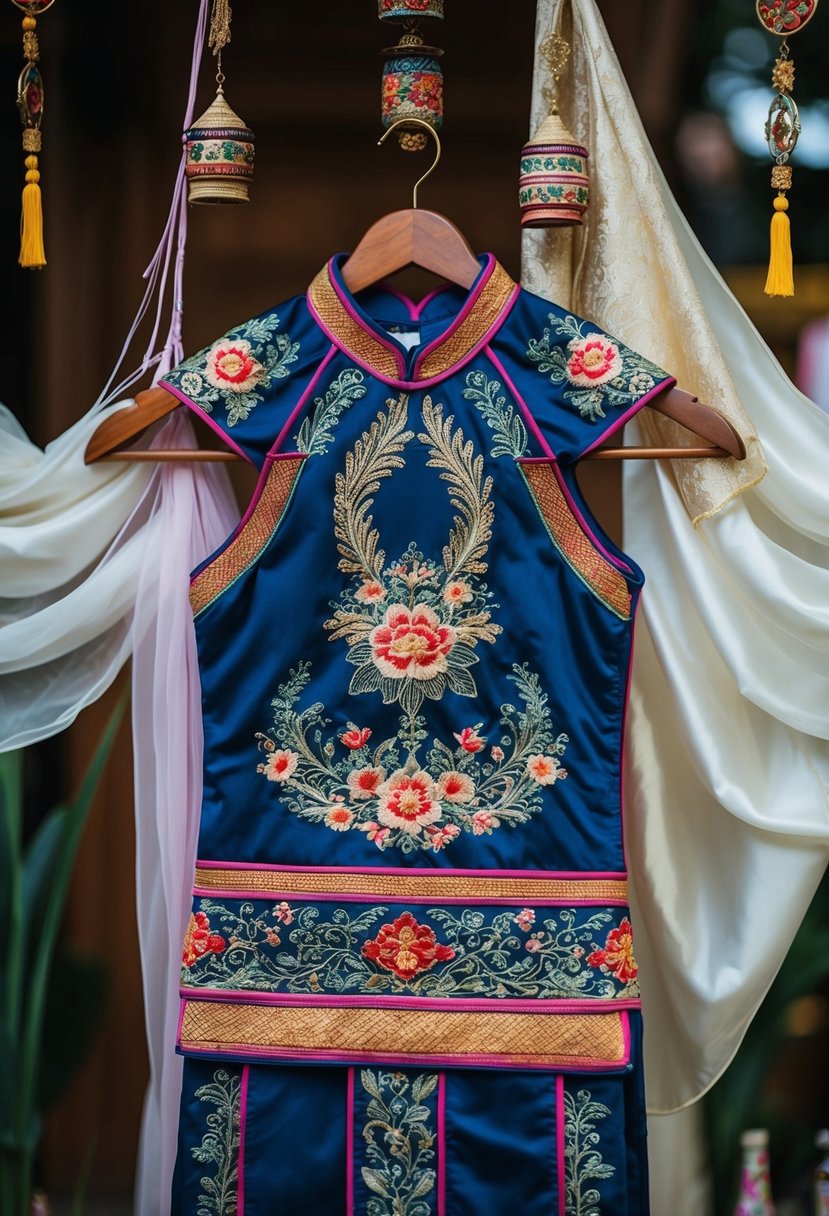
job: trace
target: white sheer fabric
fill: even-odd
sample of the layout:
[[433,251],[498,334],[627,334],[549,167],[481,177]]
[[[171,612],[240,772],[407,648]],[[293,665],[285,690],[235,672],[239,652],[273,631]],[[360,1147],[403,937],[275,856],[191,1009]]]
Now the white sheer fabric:
[[[708,1088],[727,1066],[782,960],[829,858],[829,661],[829,504],[824,473],[829,464],[829,419],[793,387],[701,249],[668,190],[646,138],[594,0],[538,0],[537,41],[544,37],[560,10],[572,25],[573,71],[566,79],[577,100],[570,126],[592,151],[591,204],[587,229],[583,234],[528,233],[525,243],[525,285],[586,315],[679,376],[680,383],[722,409],[748,438],[748,462],[627,462],[624,474],[625,541],[648,575],[639,622],[630,715],[626,832],[635,897],[646,1022],[646,1073],[651,1109],[667,1112],[690,1103]],[[642,415],[640,438],[674,441],[670,430]],[[544,69],[538,63],[534,83],[534,119],[543,111]]]

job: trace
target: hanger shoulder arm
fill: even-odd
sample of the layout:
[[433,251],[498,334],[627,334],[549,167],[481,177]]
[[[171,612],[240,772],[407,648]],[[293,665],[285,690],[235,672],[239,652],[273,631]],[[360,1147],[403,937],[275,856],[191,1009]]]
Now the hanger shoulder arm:
[[674,386],[668,391],[660,394],[649,403],[651,408],[676,422],[740,460],[745,459],[746,451],[744,442],[738,431],[725,417],[712,407],[702,402],[694,394]]
[[130,441],[139,437],[152,424],[170,413],[182,403],[172,394],[160,386],[137,394],[132,404],[106,418],[97,428],[90,439],[85,452],[85,463],[89,464],[109,455]]

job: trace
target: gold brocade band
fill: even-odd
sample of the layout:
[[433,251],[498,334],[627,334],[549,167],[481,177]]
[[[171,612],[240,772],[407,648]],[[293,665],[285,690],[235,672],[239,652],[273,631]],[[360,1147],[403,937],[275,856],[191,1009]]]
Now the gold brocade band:
[[448,371],[478,345],[496,322],[509,302],[515,289],[515,283],[501,265],[496,262],[489,278],[472,308],[458,327],[451,333],[417,365],[417,380],[429,379]]
[[379,871],[330,873],[310,871],[207,867],[196,865],[195,888],[199,890],[238,892],[242,895],[278,895],[295,893],[333,897],[345,895],[394,900],[459,898],[479,902],[495,899],[507,899],[518,903],[546,900],[565,903],[582,902],[593,904],[627,902],[628,888],[626,879],[598,879],[471,876],[458,871],[447,871],[430,874],[404,874]]
[[395,1063],[409,1058],[472,1064],[497,1064],[507,1067],[575,1068],[622,1067],[627,1063],[628,1049],[624,1013],[542,1014],[341,1007],[287,1007],[186,1000],[179,1041],[183,1051],[307,1059],[372,1060],[381,1057]]
[[235,537],[207,566],[196,575],[190,586],[189,597],[193,612],[196,616],[240,576],[256,559],[267,544],[278,525],[292,494],[297,477],[306,457],[302,454],[273,461],[263,488],[249,517]]

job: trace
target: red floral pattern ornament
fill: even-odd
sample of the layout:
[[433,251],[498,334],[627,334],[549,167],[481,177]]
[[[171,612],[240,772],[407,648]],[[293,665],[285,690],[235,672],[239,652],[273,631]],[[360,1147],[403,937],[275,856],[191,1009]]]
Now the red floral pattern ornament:
[[185,934],[182,955],[182,962],[185,967],[191,967],[201,958],[206,955],[223,953],[227,947],[227,941],[220,935],[211,932],[211,928],[207,915],[203,912],[199,911],[191,915]]
[[799,31],[809,22],[816,11],[818,0],[772,0],[768,2],[757,0],[756,10],[761,22],[771,33],[784,36]]
[[638,970],[633,951],[633,931],[629,918],[625,917],[618,926],[609,932],[604,948],[592,952],[587,959],[588,964],[612,975],[621,982],[627,984],[636,978]]
[[409,980],[416,975],[432,968],[436,963],[451,960],[456,954],[452,947],[437,942],[435,932],[427,926],[419,924],[409,911],[402,913],[392,924],[383,925],[374,939],[365,942],[362,947],[363,956],[375,962],[380,966],[405,980]]

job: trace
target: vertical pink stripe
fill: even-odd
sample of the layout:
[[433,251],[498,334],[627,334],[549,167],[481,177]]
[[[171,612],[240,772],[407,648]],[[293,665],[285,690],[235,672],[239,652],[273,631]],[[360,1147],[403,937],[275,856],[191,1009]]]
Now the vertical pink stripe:
[[268,454],[273,455],[279,452],[282,442],[292,427],[295,420],[304,408],[309,397],[314,390],[324,370],[336,353],[337,347],[333,344],[321,363],[288,419],[277,437]]
[[180,1001],[180,1005],[177,1028],[176,1039],[177,1044],[180,1046],[183,1021],[185,1013],[186,1005],[185,999],[181,998]]
[[619,765],[620,776],[619,787],[620,826],[623,864],[626,864],[625,823],[626,772],[625,755],[627,724],[633,669],[635,645],[635,629],[637,616],[641,595],[635,598],[630,625],[630,647],[626,683],[622,709],[622,716],[620,736]]
[[565,1153],[564,1155],[565,1139],[564,1135],[565,1121],[564,1094],[564,1075],[558,1075],[556,1079],[556,1145],[558,1208],[557,1216],[566,1216]]
[[225,445],[233,450],[248,463],[253,464],[253,460],[222,428],[219,424],[215,421],[177,387],[166,380],[162,378],[158,382],[158,387],[163,387],[193,412],[202,422],[207,424],[222,440]]
[[446,1145],[445,1122],[446,1084],[446,1072],[440,1072],[438,1076],[437,1121],[437,1148],[438,1156],[437,1179],[437,1216],[446,1216]]
[[347,1141],[346,1148],[346,1216],[354,1216],[354,1099],[355,1077],[355,1069],[351,1066],[347,1072],[347,1095],[346,1128]]
[[249,1065],[244,1065],[242,1072],[240,1103],[240,1135],[239,1142],[238,1175],[237,1216],[244,1216],[245,1200],[245,1152],[249,1073]]
[[551,460],[555,461],[556,457],[540,429],[535,419],[505,368],[489,345],[486,350],[487,355],[500,374],[506,386],[511,393],[523,416],[528,428],[535,438],[540,447]]

